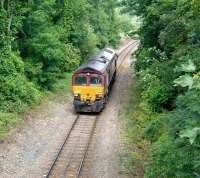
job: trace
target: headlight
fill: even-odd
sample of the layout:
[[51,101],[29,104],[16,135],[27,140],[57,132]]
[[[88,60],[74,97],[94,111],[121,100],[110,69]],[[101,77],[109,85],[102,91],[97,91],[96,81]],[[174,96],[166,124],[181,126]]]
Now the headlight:
[[96,94],[96,99],[100,99],[104,97],[103,96],[102,94]]
[[74,96],[74,97],[78,97],[80,94],[79,93],[75,93]]
[[80,94],[79,93],[75,93],[74,95],[74,99],[79,100],[80,98]]

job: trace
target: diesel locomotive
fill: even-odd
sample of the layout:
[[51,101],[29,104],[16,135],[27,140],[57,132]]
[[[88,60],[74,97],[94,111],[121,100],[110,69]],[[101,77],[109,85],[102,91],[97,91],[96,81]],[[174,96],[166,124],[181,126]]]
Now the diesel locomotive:
[[117,64],[118,56],[114,50],[109,48],[105,48],[98,53],[93,57],[85,64],[84,64],[77,69],[74,73],[72,77],[72,90],[74,98],[74,103],[73,101],[74,107],[76,112],[99,112],[103,110],[105,106],[110,92],[113,84],[115,80],[117,71]]

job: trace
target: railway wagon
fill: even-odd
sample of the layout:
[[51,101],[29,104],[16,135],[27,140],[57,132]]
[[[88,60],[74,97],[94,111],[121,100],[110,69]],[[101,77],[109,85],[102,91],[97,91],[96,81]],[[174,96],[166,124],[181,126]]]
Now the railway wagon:
[[103,110],[106,104],[108,97],[109,94],[116,77],[118,56],[114,50],[109,48],[105,48],[98,53],[93,57],[85,64],[84,64],[77,69],[74,73],[72,77],[72,90],[74,98],[74,103],[73,101],[74,107],[76,112],[99,112]]

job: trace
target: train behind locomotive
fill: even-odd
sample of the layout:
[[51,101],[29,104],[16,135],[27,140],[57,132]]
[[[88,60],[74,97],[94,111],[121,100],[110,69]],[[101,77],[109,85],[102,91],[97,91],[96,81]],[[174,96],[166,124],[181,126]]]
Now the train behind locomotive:
[[112,85],[114,82],[116,77],[117,67],[117,63],[118,57],[115,51],[109,48],[106,48],[102,50],[90,60],[85,64],[84,64],[77,69],[74,73],[72,77],[72,90],[74,98],[74,107],[77,112],[98,112],[102,111],[106,104]]

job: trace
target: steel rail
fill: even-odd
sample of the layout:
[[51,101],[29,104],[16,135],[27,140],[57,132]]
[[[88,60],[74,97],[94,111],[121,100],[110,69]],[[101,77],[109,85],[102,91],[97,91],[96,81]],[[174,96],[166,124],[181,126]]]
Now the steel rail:
[[118,56],[120,56],[124,51],[125,50],[132,44],[135,42],[132,40],[130,41],[116,53],[118,53]]
[[118,56],[119,56],[128,48],[133,44],[139,42],[135,40],[133,40],[131,41],[124,47],[118,52]]
[[70,136],[76,124],[80,117],[80,115],[77,115],[68,133],[67,132],[67,137],[66,135],[65,140],[61,146],[58,153],[57,154],[57,155],[54,160],[50,167],[50,168],[47,175],[46,174],[46,178],[49,178],[50,177],[55,165],[56,165],[56,163],[62,151]]
[[95,118],[94,124],[93,122],[93,125],[89,138],[86,148],[84,152],[84,154],[82,158],[78,169],[77,168],[76,178],[79,178],[81,174],[82,169],[84,165],[85,160],[89,149],[90,144],[92,140],[92,136],[93,137],[96,126],[97,121],[98,117],[97,115]]
[[[130,50],[128,50],[128,52],[122,57],[125,58],[129,55],[130,51],[132,51],[134,47],[136,47],[139,43],[139,41],[135,41],[130,44],[125,48],[123,49],[125,50],[121,51],[120,55],[122,55],[126,50],[130,48]],[[124,60],[122,59],[117,67],[118,70],[124,62]],[[121,56],[120,58],[122,58]],[[132,46],[133,45],[135,46]]]

